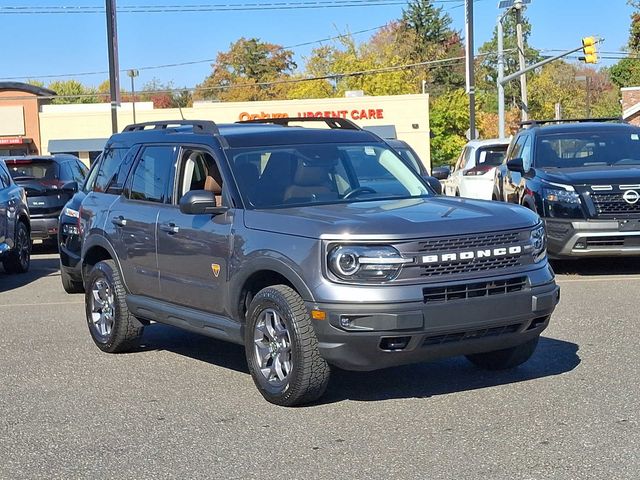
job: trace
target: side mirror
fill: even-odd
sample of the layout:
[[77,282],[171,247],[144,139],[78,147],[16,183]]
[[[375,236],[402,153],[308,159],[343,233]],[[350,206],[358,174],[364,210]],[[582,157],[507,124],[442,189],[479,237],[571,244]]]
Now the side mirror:
[[219,215],[224,213],[230,209],[227,207],[217,206],[216,198],[213,192],[202,190],[192,190],[187,193],[181,198],[179,203],[180,211],[185,214],[192,215],[208,214],[213,215]]
[[440,180],[445,180],[450,176],[451,172],[451,171],[450,167],[446,166],[441,166],[443,167],[437,167],[432,170],[432,176],[437,179]]
[[442,194],[442,185],[438,179],[432,176],[425,174],[421,176],[432,188],[438,194]]
[[522,174],[526,173],[525,172],[524,168],[523,159],[521,158],[515,158],[511,160],[509,160],[506,164],[507,168],[509,171],[516,172]]
[[62,190],[66,193],[73,193],[77,192],[79,187],[77,182],[76,181],[72,181],[67,183],[62,186]]

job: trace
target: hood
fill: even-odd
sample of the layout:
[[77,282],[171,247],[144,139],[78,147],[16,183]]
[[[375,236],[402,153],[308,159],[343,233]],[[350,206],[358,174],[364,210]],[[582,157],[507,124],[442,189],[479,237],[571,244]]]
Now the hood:
[[322,205],[266,210],[249,210],[245,212],[245,224],[247,228],[310,238],[325,238],[350,236],[365,236],[369,240],[384,239],[401,239],[470,234],[525,228],[536,225],[540,220],[536,214],[520,206],[502,203],[439,196],[425,199],[370,201],[345,204]]
[[539,178],[551,182],[570,185],[575,185],[579,186],[583,185],[636,184],[640,183],[640,165],[636,166],[630,166],[597,166],[574,168],[541,168],[537,169]]

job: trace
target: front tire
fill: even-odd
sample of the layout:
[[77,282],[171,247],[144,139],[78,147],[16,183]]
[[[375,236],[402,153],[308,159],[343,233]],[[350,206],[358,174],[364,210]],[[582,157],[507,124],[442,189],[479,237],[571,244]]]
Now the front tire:
[[326,389],[330,374],[329,366],[319,353],[318,344],[309,313],[301,297],[291,288],[285,284],[264,288],[252,299],[248,312],[245,333],[245,349],[248,366],[256,386],[266,400],[276,405],[289,406],[308,404],[320,398]]
[[114,260],[105,260],[95,264],[88,277],[85,298],[86,317],[90,333],[96,345],[103,351],[109,353],[120,353],[130,351],[136,348],[143,331],[143,325],[129,312],[126,302],[126,292],[119,272]]
[[29,269],[32,244],[28,228],[24,222],[21,221],[16,224],[15,246],[4,261],[3,259],[3,267],[7,273],[14,274],[26,273]]
[[533,354],[537,346],[539,339],[539,335],[525,343],[511,348],[479,354],[467,355],[467,359],[475,365],[481,368],[489,370],[502,370],[514,368],[528,361]]

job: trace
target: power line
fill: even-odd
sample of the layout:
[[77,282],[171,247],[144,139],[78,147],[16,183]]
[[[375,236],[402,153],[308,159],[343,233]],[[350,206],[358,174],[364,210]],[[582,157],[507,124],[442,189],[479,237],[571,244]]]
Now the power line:
[[[267,82],[247,83],[242,84],[222,85],[207,87],[178,88],[139,92],[142,94],[166,94],[187,92],[196,93],[194,92],[225,90],[231,89],[274,86],[277,85],[301,83],[313,81],[330,80],[338,80],[345,78],[368,75],[390,73],[396,71],[421,67],[434,67],[438,68],[452,66],[458,64],[466,58],[462,56],[443,59],[386,67],[341,73],[334,73],[315,77],[291,78]],[[97,93],[72,95],[54,95],[37,97],[40,99],[63,99],[82,98],[109,97],[108,93]],[[2,97],[0,100],[17,100],[27,98],[33,98],[26,96],[16,96],[14,97]]]
[[[125,5],[118,8],[118,13],[193,13],[226,11],[230,12],[272,10],[293,10],[331,8],[342,8],[388,6],[407,5],[407,0],[317,0],[315,1],[287,1],[243,3],[241,4],[217,3],[190,5]],[[80,6],[74,5],[52,6],[19,6],[0,6],[0,15],[43,14],[102,14],[105,10],[100,6]],[[460,3],[460,0],[435,0],[434,3],[448,4],[453,3]]]
[[[300,47],[312,45],[349,37],[379,30],[388,25],[383,25],[375,27],[347,33],[325,38],[296,44],[288,46],[280,47],[277,51],[294,49]],[[0,79],[5,81],[27,79],[43,79],[100,75],[108,74],[108,71],[93,71],[89,72],[82,72],[58,74],[34,75],[26,75],[10,77],[2,77]],[[161,69],[166,68],[171,68],[216,62],[215,58],[204,59],[148,66],[135,67],[135,69],[140,71]],[[121,69],[122,73],[130,70],[130,68]]]

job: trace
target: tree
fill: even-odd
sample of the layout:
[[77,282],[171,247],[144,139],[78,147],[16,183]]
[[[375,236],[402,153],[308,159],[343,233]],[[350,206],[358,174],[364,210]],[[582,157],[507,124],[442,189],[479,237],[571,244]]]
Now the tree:
[[458,156],[467,141],[465,133],[469,126],[469,101],[464,89],[459,89],[440,95],[432,101],[430,119],[430,126],[433,136],[431,143],[431,161],[433,166],[448,165],[452,164]]
[[[613,83],[620,88],[636,86],[640,86],[640,60],[634,57],[630,57],[621,60],[611,67],[609,71],[610,76]],[[631,16],[631,22],[629,38],[627,46],[630,53],[636,54],[640,53],[640,0],[628,0],[628,4],[636,9]]]
[[263,42],[255,38],[241,38],[231,45],[229,51],[219,53],[216,59],[216,63],[212,65],[214,71],[196,88],[195,99],[215,99],[223,101],[244,101],[273,99],[276,95],[277,89],[259,84],[273,82],[280,79],[289,78],[292,72],[297,66],[293,60],[293,52],[274,44]]
[[56,92],[59,97],[52,100],[52,103],[57,104],[95,103],[97,99],[95,95],[96,91],[92,88],[84,86],[83,84],[75,80],[68,80],[64,81],[53,81],[46,87]]

